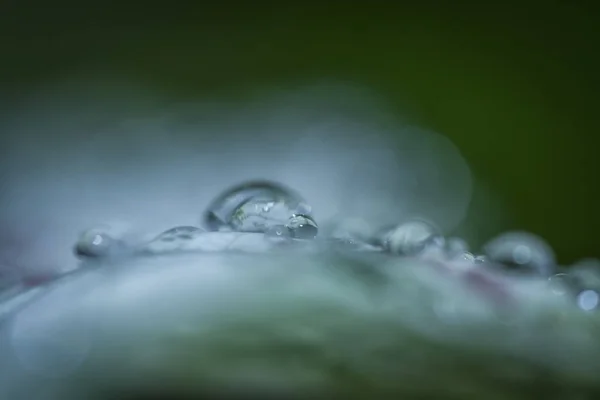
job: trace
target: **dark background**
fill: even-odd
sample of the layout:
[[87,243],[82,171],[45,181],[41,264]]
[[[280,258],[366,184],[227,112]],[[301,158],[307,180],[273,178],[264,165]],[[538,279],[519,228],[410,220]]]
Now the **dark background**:
[[[419,2],[420,6],[381,1],[359,2],[218,2],[214,4],[164,2],[161,6],[152,3],[10,1],[0,4],[0,88],[5,117],[41,85],[85,71],[100,71],[105,75],[116,74],[173,100],[200,98],[236,99],[262,87],[294,85],[325,78],[361,84],[372,88],[396,110],[421,125],[447,135],[460,149],[478,180],[491,187],[512,215],[488,235],[512,228],[533,231],[549,241],[564,264],[585,256],[600,256],[596,232],[600,223],[598,174],[600,170],[595,139],[599,124],[598,95],[600,88],[598,51],[600,43],[598,7],[579,2],[545,2],[538,4],[494,2]],[[474,199],[474,207],[486,200]]]

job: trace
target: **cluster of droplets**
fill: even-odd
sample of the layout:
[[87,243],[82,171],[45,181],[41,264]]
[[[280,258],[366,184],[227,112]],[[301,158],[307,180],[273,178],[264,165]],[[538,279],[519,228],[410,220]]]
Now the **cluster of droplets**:
[[474,264],[481,264],[492,270],[499,270],[508,275],[536,277],[548,280],[548,286],[553,293],[560,296],[569,296],[580,309],[587,311],[600,310],[600,260],[586,259],[566,268],[558,265],[552,248],[540,237],[527,232],[510,232],[501,234],[489,241],[483,246],[481,254],[471,253],[465,241],[456,237],[444,238],[432,224],[422,220],[411,220],[399,225],[383,229],[376,234],[372,241],[389,253],[404,256],[417,256],[421,257],[434,256],[446,261],[464,261]]
[[[383,227],[371,235],[353,234],[338,231],[324,238],[319,234],[319,229],[310,206],[300,194],[290,188],[275,182],[261,180],[246,182],[226,189],[210,203],[202,216],[201,227],[183,226],[168,229],[151,242],[162,242],[177,248],[177,244],[199,238],[208,233],[233,232],[258,235],[274,245],[308,242],[322,243],[327,248],[342,248],[358,251],[368,250],[381,252],[391,256],[414,257],[428,257],[451,263],[482,264],[485,268],[500,270],[507,274],[537,276],[548,280],[551,290],[558,295],[572,295],[579,307],[585,310],[600,309],[600,263],[591,259],[569,268],[558,268],[553,250],[545,241],[533,234],[522,232],[512,232],[501,234],[484,245],[479,253],[471,252],[466,241],[457,237],[445,237],[437,227],[427,220],[415,218],[393,225]],[[104,258],[133,251],[132,247],[113,237],[106,231],[95,229],[84,233],[75,247],[76,254],[83,258]],[[144,249],[144,243],[139,248]]]
[[261,180],[246,182],[226,189],[210,203],[202,216],[200,227],[192,226],[181,226],[170,229],[162,233],[149,242],[135,245],[127,244],[110,232],[110,228],[105,226],[92,229],[81,234],[73,252],[79,257],[86,260],[95,259],[104,259],[125,254],[142,253],[154,244],[161,243],[160,249],[178,249],[186,247],[180,245],[198,238],[202,239],[202,234],[223,232],[234,232],[260,235],[274,245],[316,239],[319,230],[308,204],[299,194],[290,188],[275,182]]

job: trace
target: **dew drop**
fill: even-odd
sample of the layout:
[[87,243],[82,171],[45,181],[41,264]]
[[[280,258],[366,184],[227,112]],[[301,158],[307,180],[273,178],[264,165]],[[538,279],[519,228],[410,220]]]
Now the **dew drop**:
[[446,240],[443,236],[435,234],[429,237],[426,243],[426,246],[432,248],[439,249],[441,250],[445,248],[446,244]]
[[555,256],[550,246],[542,239],[533,234],[522,232],[509,232],[498,236],[487,243],[484,247],[485,253],[491,262],[497,265],[502,266],[508,270],[525,273],[532,273],[549,276],[555,268]]
[[548,282],[550,289],[553,293],[561,296],[566,294],[569,290],[569,275],[565,273],[558,273],[548,278]]
[[279,243],[289,242],[292,238],[290,231],[286,226],[282,225],[277,225],[268,228],[264,233],[266,239],[272,242]]
[[445,251],[445,257],[451,260],[456,260],[462,258],[464,254],[469,251],[469,247],[466,241],[461,238],[455,237],[451,237],[446,240]]
[[476,259],[475,255],[469,252],[465,252],[464,254],[463,252],[462,259],[463,261],[467,261],[473,263],[474,263]]
[[395,254],[410,255],[415,255],[421,252],[430,244],[438,242],[439,232],[433,225],[421,220],[411,220],[397,226],[389,228],[385,228],[376,235],[375,241],[380,244],[388,251]]
[[74,248],[74,253],[78,256],[84,258],[101,258],[113,255],[122,248],[122,242],[109,234],[109,228],[93,228],[82,233],[78,239]]
[[475,255],[474,262],[477,264],[484,264],[489,262],[489,260],[487,256],[483,255],[477,255],[476,257]]
[[226,190],[209,205],[203,216],[203,225],[210,231],[220,231],[225,230],[243,232],[266,232],[270,227],[283,225],[298,231],[296,235],[300,238],[314,237],[318,228],[311,214],[311,208],[297,192],[279,183],[268,181],[250,181],[232,187]]
[[600,302],[600,297],[598,293],[594,290],[589,289],[581,292],[577,297],[577,303],[578,307],[585,311],[591,311],[597,308]]
[[314,220],[310,217],[306,215],[293,215],[289,220],[286,226],[289,230],[293,238],[298,239],[312,239],[316,237],[318,232],[318,228]]
[[179,226],[167,230],[160,234],[155,240],[169,241],[182,240],[188,240],[192,239],[196,236],[204,231],[199,228],[191,226]]

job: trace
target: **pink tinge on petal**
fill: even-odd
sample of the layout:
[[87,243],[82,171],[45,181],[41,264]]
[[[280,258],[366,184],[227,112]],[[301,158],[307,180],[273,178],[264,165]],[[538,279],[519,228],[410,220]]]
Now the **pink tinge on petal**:
[[462,277],[469,288],[481,294],[484,298],[488,299],[498,305],[504,306],[512,304],[515,299],[511,293],[508,286],[504,283],[497,279],[487,272],[480,269],[472,269],[463,273]]
[[37,272],[34,274],[27,275],[22,278],[22,284],[27,287],[34,287],[42,285],[54,280],[58,278],[61,275],[57,272],[45,271],[43,272]]

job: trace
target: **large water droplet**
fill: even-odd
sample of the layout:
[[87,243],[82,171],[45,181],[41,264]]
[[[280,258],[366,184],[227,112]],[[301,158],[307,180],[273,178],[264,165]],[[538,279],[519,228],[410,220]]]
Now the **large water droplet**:
[[315,236],[318,229],[311,212],[311,208],[299,194],[293,190],[278,183],[267,181],[251,181],[230,188],[217,197],[209,206],[203,216],[203,225],[209,230],[213,231],[230,230],[242,232],[266,232],[269,228],[280,225],[288,226],[293,232],[294,237],[301,238],[311,238]]
[[555,268],[555,258],[554,253],[549,245],[542,239],[532,234],[523,232],[510,232],[498,236],[487,243],[484,247],[485,252],[491,262],[517,272],[534,273],[549,276]]

